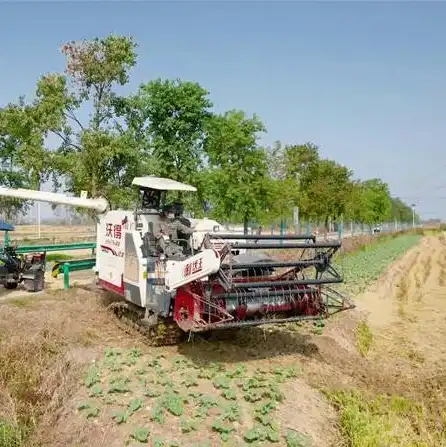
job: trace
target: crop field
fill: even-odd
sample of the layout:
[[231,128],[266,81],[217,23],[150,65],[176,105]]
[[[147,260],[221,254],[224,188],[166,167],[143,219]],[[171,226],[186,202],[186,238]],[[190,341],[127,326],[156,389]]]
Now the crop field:
[[41,225],[40,232],[40,241],[38,238],[38,230],[37,225],[15,225],[15,231],[10,234],[11,238],[24,244],[32,242],[39,243],[75,242],[83,240],[95,240],[96,229],[94,225]]
[[354,295],[364,291],[372,282],[377,280],[391,263],[395,261],[420,240],[421,236],[418,234],[406,234],[399,237],[390,239],[386,238],[377,242],[375,245],[365,245],[357,252],[351,255],[342,257],[336,263],[336,267],[343,277],[345,281],[344,289]]
[[377,243],[340,255],[336,261],[346,278],[345,289],[355,297],[356,309],[328,320],[323,328],[310,324],[294,324],[245,329],[215,335],[208,341],[197,336],[178,346],[159,348],[148,347],[141,336],[118,326],[113,316],[105,310],[109,299],[86,286],[63,291],[49,290],[38,296],[21,295],[1,301],[0,400],[0,429],[4,446],[117,446],[132,445],[169,446],[214,446],[363,447],[396,446],[439,447],[446,444],[446,400],[444,396],[446,356],[445,296],[446,290],[446,238],[440,233],[420,234],[381,238]]

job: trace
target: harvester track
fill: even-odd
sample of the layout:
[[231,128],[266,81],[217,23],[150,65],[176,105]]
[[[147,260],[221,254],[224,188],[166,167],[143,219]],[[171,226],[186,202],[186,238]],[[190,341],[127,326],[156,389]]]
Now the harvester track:
[[151,346],[163,346],[176,345],[182,342],[186,338],[186,333],[180,329],[176,323],[172,320],[162,320],[154,326],[148,326],[142,323],[144,315],[144,310],[130,303],[124,302],[115,302],[108,306],[109,310],[113,311],[117,318],[118,322],[118,326],[126,332],[132,335],[136,332],[143,336],[143,342]]

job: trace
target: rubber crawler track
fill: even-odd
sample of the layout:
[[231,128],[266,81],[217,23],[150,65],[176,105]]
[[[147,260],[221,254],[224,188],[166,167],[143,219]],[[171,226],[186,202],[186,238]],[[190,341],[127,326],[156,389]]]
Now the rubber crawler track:
[[176,345],[180,343],[186,338],[187,334],[179,328],[177,324],[172,320],[162,320],[157,325],[150,327],[144,325],[140,322],[144,316],[144,310],[130,303],[124,302],[116,302],[109,305],[108,309],[112,311],[117,317],[119,326],[128,333],[132,331],[136,331],[144,337],[144,342],[152,346],[163,346]]

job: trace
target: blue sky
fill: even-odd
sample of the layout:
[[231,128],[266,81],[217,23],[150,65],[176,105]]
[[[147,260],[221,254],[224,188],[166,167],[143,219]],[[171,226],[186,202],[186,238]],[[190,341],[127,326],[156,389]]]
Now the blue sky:
[[207,88],[218,112],[236,107],[259,115],[269,131],[262,142],[300,143],[310,141],[320,146],[322,155],[348,165],[359,178],[380,177],[389,183],[393,194],[415,203],[424,217],[446,216],[446,150],[443,146],[446,134],[446,59],[444,55],[446,40],[446,3],[372,2],[216,2],[172,2],[18,2],[0,3],[0,42],[0,105],[15,100],[20,94],[33,95],[37,78],[44,73],[64,70],[64,60],[59,48],[64,42],[116,33],[133,36],[138,42],[139,62],[132,75],[129,91],[137,88],[140,83],[157,77],[180,78],[197,81]]

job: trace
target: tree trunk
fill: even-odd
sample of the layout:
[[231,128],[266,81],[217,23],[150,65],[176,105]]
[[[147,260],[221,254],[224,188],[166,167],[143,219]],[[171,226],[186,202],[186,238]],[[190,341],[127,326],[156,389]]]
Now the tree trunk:
[[96,198],[97,190],[97,181],[96,174],[94,171],[91,175],[91,196],[92,198]]
[[326,231],[329,232],[329,218],[330,217],[326,216],[324,222],[324,226]]
[[244,234],[247,235],[248,235],[248,228],[249,220],[248,216],[245,216],[244,219],[243,223],[244,225]]

